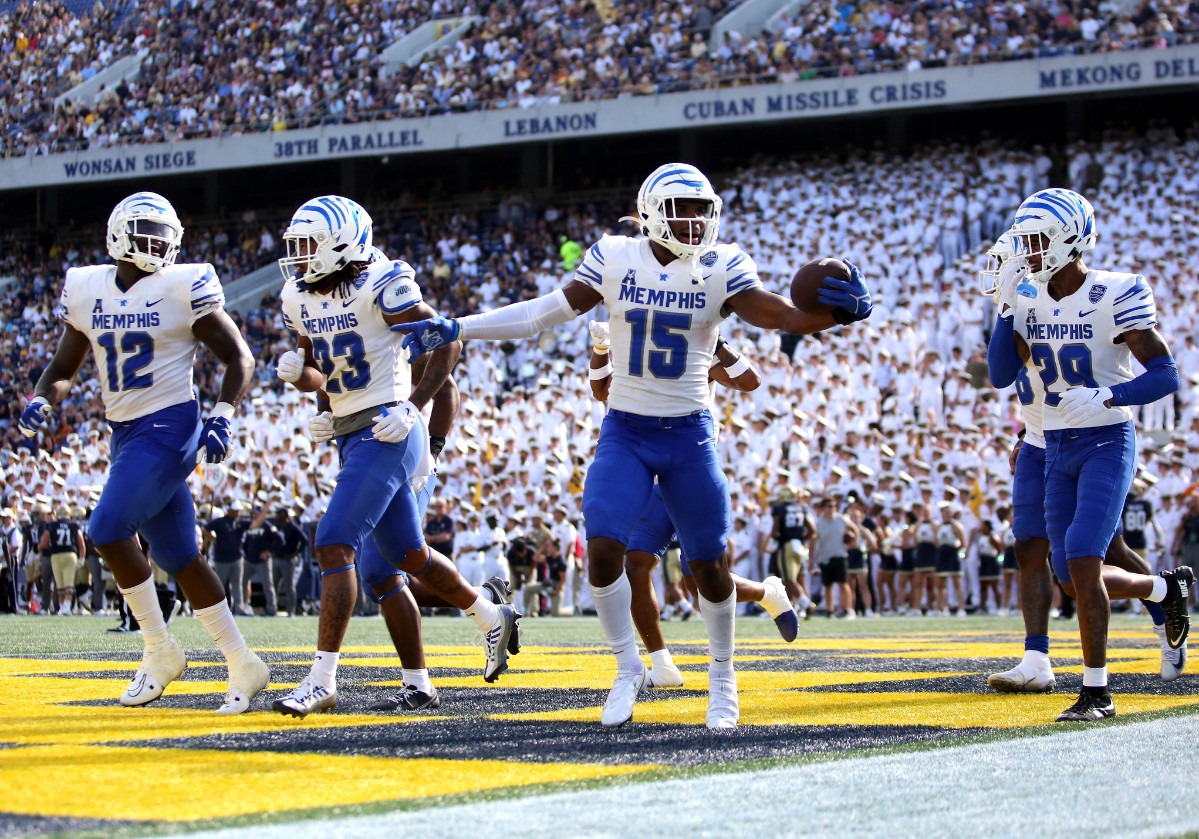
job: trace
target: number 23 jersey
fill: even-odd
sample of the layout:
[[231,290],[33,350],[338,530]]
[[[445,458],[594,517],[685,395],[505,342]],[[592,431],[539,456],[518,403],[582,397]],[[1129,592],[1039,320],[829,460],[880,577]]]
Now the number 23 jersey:
[[648,239],[605,235],[587,251],[573,278],[601,293],[610,314],[610,353],[613,375],[608,402],[609,408],[647,416],[683,416],[709,407],[708,378],[720,323],[726,319],[725,303],[738,292],[761,286],[754,261],[735,244],[717,244],[701,253],[696,264],[702,274],[702,282],[692,277],[692,263],[678,259],[663,267],[654,255]]
[[314,361],[324,376],[332,414],[336,417],[345,417],[359,411],[408,400],[411,390],[411,368],[401,347],[402,334],[392,332],[383,317],[405,311],[423,300],[413,268],[404,261],[378,258],[355,281],[327,295],[302,291],[291,282],[285,284],[281,297],[285,327],[312,341]]
[[[1132,354],[1125,342],[1115,342],[1123,333],[1156,328],[1155,296],[1142,275],[1091,270],[1077,292],[1057,301],[1049,295],[1047,286],[1038,286],[1036,298],[1016,297],[1014,329],[1024,340],[1030,349],[1029,374],[1039,376],[1045,388],[1043,423],[1045,431],[1066,429],[1072,427],[1062,416],[1058,406],[1062,393],[1077,387],[1108,387],[1133,379]],[[1133,410],[1125,405],[1108,409],[1086,425],[1105,426],[1133,420]]]
[[142,278],[125,291],[116,284],[116,265],[75,267],[67,271],[56,316],[89,338],[103,387],[107,419],[124,423],[166,408],[194,400],[192,370],[198,341],[191,328],[198,319],[221,309],[224,303],[223,290],[213,267],[207,263],[171,265]]

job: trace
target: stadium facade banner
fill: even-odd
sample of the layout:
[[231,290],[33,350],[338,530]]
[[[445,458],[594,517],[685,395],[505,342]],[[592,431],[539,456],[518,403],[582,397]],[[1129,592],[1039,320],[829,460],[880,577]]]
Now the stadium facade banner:
[[1199,85],[1199,44],[1171,48],[1142,50],[792,82],[520,109],[516,108],[373,122],[150,145],[133,145],[60,154],[0,160],[0,190],[296,163],[302,161],[440,151],[549,140],[791,120],[1033,98],[1071,97],[1127,90]]

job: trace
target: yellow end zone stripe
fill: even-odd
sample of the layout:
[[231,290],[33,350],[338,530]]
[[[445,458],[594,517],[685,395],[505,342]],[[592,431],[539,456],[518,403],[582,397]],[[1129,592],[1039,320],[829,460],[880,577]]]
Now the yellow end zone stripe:
[[[10,792],[1,808],[6,812],[26,815],[105,819],[114,817],[136,820],[186,821],[417,798],[626,775],[660,768],[655,766],[616,766],[564,763],[515,763],[487,760],[407,759],[319,754],[107,747],[39,746],[0,750],[0,788]],[[76,795],[48,795],[38,791],[49,777],[67,778],[72,789],[92,792]],[[119,807],[114,809],[113,795],[119,797]]]

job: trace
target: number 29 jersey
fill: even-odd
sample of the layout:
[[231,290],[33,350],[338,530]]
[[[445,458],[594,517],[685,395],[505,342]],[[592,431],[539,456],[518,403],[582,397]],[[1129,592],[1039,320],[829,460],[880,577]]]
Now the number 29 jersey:
[[[1051,297],[1046,286],[1038,286],[1036,298],[1016,297],[1014,328],[1030,348],[1029,373],[1039,377],[1044,386],[1043,423],[1046,432],[1073,427],[1063,417],[1058,406],[1063,392],[1076,387],[1107,387],[1129,381],[1134,377],[1131,352],[1125,343],[1114,341],[1125,332],[1154,329],[1157,322],[1154,296],[1144,277],[1136,274],[1089,270],[1081,288],[1059,301]],[[1133,410],[1125,405],[1109,408],[1087,424],[1088,428],[1111,425],[1133,420]]]
[[735,244],[717,244],[700,254],[697,264],[702,273],[702,281],[692,277],[692,263],[679,259],[663,267],[654,255],[648,239],[605,235],[588,250],[574,277],[602,294],[610,315],[610,353],[613,375],[608,401],[609,408],[647,416],[682,416],[710,407],[708,379],[720,323],[728,317],[723,308],[730,298],[741,291],[762,286],[753,260]]
[[102,393],[108,419],[124,423],[175,405],[195,400],[192,371],[198,341],[191,328],[198,319],[221,309],[224,303],[223,291],[213,266],[206,264],[175,264],[143,277],[126,291],[117,286],[115,264],[69,268],[55,316],[88,337],[103,386]]
[[380,255],[352,284],[344,285],[328,295],[302,291],[291,282],[286,283],[281,294],[284,323],[287,328],[312,340],[314,360],[324,376],[332,414],[336,417],[345,417],[360,411],[407,400],[411,391],[411,368],[401,347],[402,334],[392,332],[383,317],[405,311],[423,300],[412,266],[401,260],[392,261]]

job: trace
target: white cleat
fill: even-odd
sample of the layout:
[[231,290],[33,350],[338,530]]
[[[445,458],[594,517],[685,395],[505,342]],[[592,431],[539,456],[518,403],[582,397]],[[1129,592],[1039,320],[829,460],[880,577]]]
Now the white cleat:
[[272,709],[284,715],[302,719],[311,713],[332,711],[336,708],[337,700],[336,686],[328,688],[315,684],[310,673],[294,690],[272,704]]
[[714,673],[709,670],[709,700],[706,723],[708,728],[714,730],[735,729],[739,719],[739,705],[737,683],[735,672],[731,668],[726,672]]
[[988,686],[999,692],[1008,693],[1049,693],[1054,691],[1056,684],[1056,680],[1051,668],[1032,674],[1027,673],[1018,666],[1008,671],[989,676],[987,680]]
[[270,679],[270,672],[268,667],[259,656],[247,647],[235,656],[235,660],[228,662],[229,678],[229,688],[223,704],[215,713],[226,715],[239,714],[248,710],[252,701],[257,695],[268,687]]
[[684,683],[683,676],[678,667],[672,662],[670,664],[652,668],[648,676],[648,686],[654,688],[681,687]]
[[[509,605],[499,604],[500,620],[496,626],[484,634],[485,663],[484,680],[488,683],[495,682],[501,674],[507,671],[510,642],[514,635],[518,638],[519,626],[518,622],[522,615]],[[519,641],[515,649],[519,651]]]
[[791,603],[784,584],[780,577],[770,576],[763,580],[762,584],[766,594],[759,603],[767,612],[774,621],[783,640],[789,643],[797,638],[799,617]]
[[618,671],[615,682],[604,704],[601,717],[601,724],[606,727],[618,727],[631,720],[636,699],[648,682],[648,670],[642,665],[638,671]]
[[1178,649],[1170,648],[1164,637],[1164,626],[1154,628],[1160,640],[1161,650],[1161,664],[1160,671],[1163,682],[1171,682],[1177,679],[1182,673],[1185,667],[1187,659],[1187,644],[1185,640]]
[[141,665],[119,700],[120,704],[129,707],[141,706],[157,700],[170,682],[180,677],[186,668],[186,657],[183,649],[176,639],[168,634],[165,641],[157,645],[145,648]]

